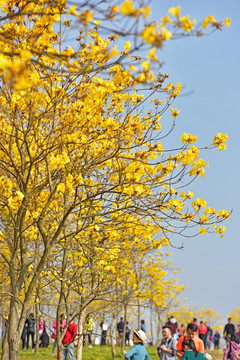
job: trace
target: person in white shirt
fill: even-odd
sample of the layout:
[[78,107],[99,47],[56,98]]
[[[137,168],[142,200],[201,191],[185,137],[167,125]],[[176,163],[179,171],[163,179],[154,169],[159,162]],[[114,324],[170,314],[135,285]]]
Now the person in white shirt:
[[107,324],[106,324],[103,319],[102,322],[101,321],[100,326],[102,331],[101,338],[101,345],[106,345],[106,339],[108,328]]

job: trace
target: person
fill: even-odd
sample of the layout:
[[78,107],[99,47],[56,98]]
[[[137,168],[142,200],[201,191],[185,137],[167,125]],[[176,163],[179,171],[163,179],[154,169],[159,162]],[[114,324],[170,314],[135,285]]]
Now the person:
[[122,345],[123,338],[124,328],[124,324],[123,317],[121,317],[119,322],[117,324],[117,332],[118,334],[117,339],[117,343],[120,345]]
[[[55,339],[52,351],[51,356],[54,356],[55,354],[55,353],[57,346],[57,341],[56,337],[57,333],[57,320],[54,321],[52,326],[54,330],[52,338],[53,337]],[[60,332],[64,332],[63,331],[66,325],[66,317],[63,313],[61,314],[60,315]]]
[[39,338],[41,336],[44,331],[45,327],[45,324],[42,316],[40,316],[39,319]]
[[106,324],[103,319],[101,323],[100,322],[101,332],[102,330],[101,337],[101,346],[107,345],[106,344],[106,340],[108,328],[107,324]]
[[204,353],[204,344],[202,340],[197,336],[197,331],[198,329],[196,324],[191,323],[187,325],[187,335],[185,336],[181,336],[178,341],[177,346],[177,352],[176,354],[178,358],[181,358],[183,354],[182,345],[183,341],[186,339],[192,339],[195,345],[197,351],[201,353]]
[[218,331],[216,329],[214,336],[213,343],[214,341],[214,349],[219,349],[220,335]]
[[240,358],[240,340],[238,335],[234,333],[235,334],[231,334],[230,337],[229,341],[227,343],[223,358],[223,360],[228,360],[226,359],[235,360]]
[[146,329],[145,320],[141,320],[141,330],[145,333],[146,333]]
[[86,320],[85,324],[87,332],[88,340],[88,345],[89,343],[88,347],[91,348],[92,348],[92,340],[91,338],[93,330],[94,325],[94,321],[92,317],[91,317],[89,313],[86,318]]
[[34,341],[35,329],[35,320],[33,312],[32,314],[31,312],[26,320],[26,324],[27,342],[26,346],[27,348],[27,352],[29,349],[29,340],[31,336],[32,342],[32,352],[34,349],[35,345]]
[[176,335],[178,326],[177,321],[174,316],[171,316],[168,322],[169,323],[165,325],[169,325],[171,327],[172,331],[172,335],[176,340]]
[[233,323],[232,325],[232,320],[229,316],[228,321],[229,322],[225,325],[223,333],[224,337],[228,342],[231,337],[231,335],[235,333],[235,327]]
[[167,323],[165,324],[171,327],[171,332],[172,336],[176,339],[176,335],[178,326],[177,321],[174,317],[175,316],[171,316]]
[[206,342],[205,347],[206,349],[210,349],[211,347],[211,342],[212,340],[210,339],[213,339],[213,331],[209,325],[207,324],[209,323],[206,323],[207,329],[206,338]]
[[46,331],[45,326],[43,332],[40,336],[40,342],[39,346],[44,348],[47,347],[48,347],[49,343],[49,337]]
[[25,350],[26,343],[27,329],[26,321],[25,321],[23,330],[21,335],[22,345],[22,350]]
[[206,337],[208,329],[206,325],[203,321],[200,321],[200,325],[198,329],[199,338],[203,340],[204,344],[205,349],[206,347]]
[[198,352],[196,348],[193,340],[191,339],[185,339],[182,344],[183,345],[183,349],[182,349],[184,352],[182,358],[182,360],[204,360],[204,354],[199,352]]
[[240,335],[240,325],[238,325],[238,327],[237,334]]
[[137,331],[135,330],[133,330],[133,340],[134,346],[129,350],[125,356],[125,360],[151,360],[144,346],[144,342],[145,342],[147,338],[145,332],[141,329]]
[[159,358],[160,356],[160,360],[174,360],[176,356],[176,346],[177,342],[175,338],[172,335],[172,329],[170,326],[166,325],[162,327],[162,334],[163,338],[161,342],[160,346],[157,347]]
[[[64,345],[63,352],[63,359],[66,360],[67,360],[67,356],[69,353],[69,356],[70,360],[75,360],[74,351],[74,343],[73,343],[78,331],[77,325],[72,319],[68,326],[65,334],[62,341],[63,347]],[[71,313],[70,315],[69,314],[70,318],[72,317]]]
[[179,336],[179,337],[182,336],[184,336],[185,330],[184,326],[182,323],[181,326],[178,330]]
[[130,338],[131,328],[128,321],[126,323],[126,330],[125,341],[125,345],[128,345],[129,347],[130,343]]
[[199,328],[199,324],[197,322],[197,318],[193,318],[193,319],[192,323],[196,325],[197,327],[198,328]]

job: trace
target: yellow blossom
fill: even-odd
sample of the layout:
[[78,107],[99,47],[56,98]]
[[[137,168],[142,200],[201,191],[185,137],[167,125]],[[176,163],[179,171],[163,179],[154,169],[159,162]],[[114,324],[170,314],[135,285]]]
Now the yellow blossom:
[[195,143],[197,141],[197,137],[191,134],[187,133],[183,133],[183,136],[182,134],[181,139],[182,143],[186,142],[190,144]]
[[168,12],[173,15],[177,17],[178,20],[180,16],[180,14],[181,6],[177,6],[179,7],[172,7],[168,9]]
[[226,27],[229,27],[231,24],[231,20],[229,17],[224,20],[222,21],[225,23]]
[[199,228],[199,233],[202,234],[206,234],[206,228],[202,227]]
[[129,15],[133,15],[136,11],[131,0],[127,0],[123,2],[120,9],[120,13],[121,13],[127,16]]
[[171,116],[172,114],[173,118],[176,118],[178,115],[180,111],[181,110],[177,110],[175,107],[175,109],[171,108]]
[[128,41],[124,43],[124,52],[129,52],[131,50],[132,44]]

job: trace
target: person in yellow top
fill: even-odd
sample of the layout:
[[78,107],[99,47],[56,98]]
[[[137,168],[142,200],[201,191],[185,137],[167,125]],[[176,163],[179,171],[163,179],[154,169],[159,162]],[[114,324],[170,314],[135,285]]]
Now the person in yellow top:
[[87,332],[89,346],[91,349],[92,345],[92,341],[91,337],[94,325],[94,321],[92,317],[91,317],[89,313],[86,318],[86,320],[85,324]]
[[181,336],[178,341],[177,346],[176,345],[177,350],[176,355],[180,360],[183,354],[183,341],[186,339],[192,339],[195,345],[197,351],[203,354],[204,354],[204,344],[202,340],[197,336],[197,331],[198,329],[196,324],[190,323],[187,327],[187,335],[185,336]]

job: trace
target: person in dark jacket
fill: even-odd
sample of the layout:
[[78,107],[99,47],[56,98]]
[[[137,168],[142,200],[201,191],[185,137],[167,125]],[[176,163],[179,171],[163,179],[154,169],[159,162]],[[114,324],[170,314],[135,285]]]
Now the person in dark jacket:
[[121,347],[123,339],[124,328],[124,324],[123,317],[121,317],[120,322],[117,323],[117,330],[118,334],[117,341],[118,345],[120,345]]
[[41,335],[39,341],[40,339],[40,343],[39,346],[42,347],[48,347],[49,343],[49,337],[47,333],[45,328],[44,327],[43,333]]
[[22,350],[25,350],[26,342],[27,331],[26,320],[24,326],[21,337],[22,343]]
[[214,349],[219,349],[220,335],[218,331],[216,329],[214,336]]
[[29,340],[31,336],[32,342],[32,350],[34,349],[35,345],[34,341],[35,329],[35,320],[33,312],[32,314],[31,312],[29,316],[26,320],[26,324],[27,338],[27,352],[29,349]]
[[225,326],[224,329],[223,334],[227,342],[230,339],[231,335],[235,334],[235,327],[232,323],[232,319],[230,318],[228,318],[228,322]]

